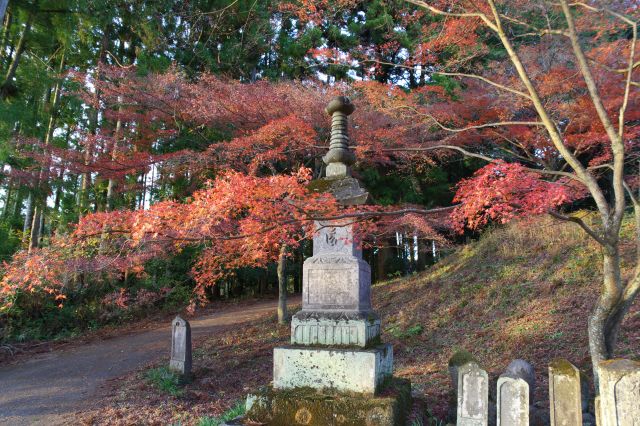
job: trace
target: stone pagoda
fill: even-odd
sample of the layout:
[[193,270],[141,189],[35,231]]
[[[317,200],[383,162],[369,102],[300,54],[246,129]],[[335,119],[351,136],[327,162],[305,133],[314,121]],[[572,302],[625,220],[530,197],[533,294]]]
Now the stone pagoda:
[[[273,425],[401,425],[410,399],[410,387],[407,381],[392,380],[393,362],[392,345],[380,342],[380,319],[371,306],[371,268],[364,260],[350,220],[335,220],[316,223],[316,234],[313,240],[313,256],[304,261],[302,310],[293,316],[291,324],[291,345],[274,348],[273,386],[248,397],[246,419]],[[331,192],[342,206],[364,205],[369,195],[351,175],[350,167],[355,163],[355,155],[349,146],[348,117],[356,109],[347,97],[336,97],[325,109],[332,119],[330,147],[323,159],[326,164],[326,177],[310,185]],[[384,387],[385,397],[378,396]]]

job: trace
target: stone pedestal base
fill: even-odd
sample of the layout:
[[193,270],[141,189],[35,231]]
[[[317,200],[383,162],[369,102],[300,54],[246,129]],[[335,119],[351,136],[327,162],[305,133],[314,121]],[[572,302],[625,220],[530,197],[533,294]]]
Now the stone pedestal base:
[[386,380],[392,376],[393,364],[393,352],[391,344],[384,344],[371,349],[314,348],[314,347],[295,346],[274,348],[274,376],[273,385],[275,389],[288,389],[309,387],[318,390],[332,390],[342,392],[350,392],[366,394],[374,394]]
[[340,313],[324,312],[301,311],[292,317],[291,328],[291,345],[298,345],[354,346],[365,347],[380,344],[380,320],[376,314],[372,312],[365,313],[355,312]]
[[267,388],[248,396],[244,421],[248,424],[253,421],[272,426],[294,426],[298,425],[317,426],[389,426],[404,425],[408,414],[411,408],[411,389],[409,380],[390,379],[380,395],[376,397],[335,393],[319,393],[312,389],[278,390]]

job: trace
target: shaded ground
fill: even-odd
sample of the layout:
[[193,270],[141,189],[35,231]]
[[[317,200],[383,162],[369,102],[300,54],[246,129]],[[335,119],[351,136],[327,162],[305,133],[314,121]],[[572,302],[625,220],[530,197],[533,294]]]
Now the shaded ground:
[[[104,391],[104,386],[111,380],[122,376],[160,358],[168,359],[170,347],[170,325],[150,330],[93,342],[80,346],[71,345],[45,354],[40,354],[16,364],[0,366],[0,425],[42,424],[77,424],[76,411],[86,411],[88,405],[99,403],[94,397],[98,391]],[[230,329],[240,329],[260,318],[273,315],[276,301],[269,301],[231,307],[191,321],[194,346],[205,338]]]

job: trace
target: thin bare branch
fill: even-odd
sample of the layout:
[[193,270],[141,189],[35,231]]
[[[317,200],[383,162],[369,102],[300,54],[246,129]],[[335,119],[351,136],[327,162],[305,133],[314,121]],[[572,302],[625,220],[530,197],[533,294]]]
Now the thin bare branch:
[[[423,152],[446,149],[456,151],[466,156],[483,160],[487,162],[496,164],[500,162],[500,160],[487,156],[469,151],[461,147],[453,145],[433,145],[435,146],[422,147],[392,148],[380,150],[383,152]],[[530,168],[525,167],[524,169],[528,171],[545,175],[566,177],[571,179],[583,183],[575,173],[550,170]]]
[[472,18],[479,18],[483,20],[488,27],[495,31],[496,27],[494,23],[490,20],[488,16],[483,13],[475,12],[477,13],[461,13],[447,12],[432,6],[425,2],[420,0],[406,0],[407,2],[418,6],[427,9],[433,13],[443,16],[455,17]]
[[618,134],[620,139],[622,140],[624,133],[624,120],[626,109],[628,105],[629,95],[631,86],[632,78],[632,74],[634,69],[634,65],[635,51],[637,39],[637,25],[635,22],[631,25],[632,27],[632,39],[630,43],[630,51],[627,71],[624,94],[623,103],[620,109],[619,116],[619,123]]
[[625,189],[631,200],[631,201],[635,208],[640,207],[640,202],[639,204],[638,200],[633,191],[626,181],[623,180],[623,184]]
[[604,247],[606,245],[606,241],[584,222],[581,218],[573,216],[568,216],[552,210],[549,210],[548,213],[555,218],[561,220],[575,223],[579,225],[583,230],[597,242]]
[[574,53],[578,61],[578,65],[585,82],[593,104],[610,141],[614,160],[614,164],[613,189],[615,197],[614,217],[613,224],[614,228],[619,229],[625,209],[625,200],[623,183],[624,161],[624,153],[625,149],[621,137],[617,134],[603,103],[597,86],[591,72],[588,62],[578,39],[572,13],[569,6],[565,0],[559,0],[568,26],[569,35]]
[[453,72],[449,72],[433,71],[432,74],[437,74],[449,76],[456,76],[476,79],[480,80],[500,89],[516,94],[527,99],[532,100],[531,96],[530,96],[524,92],[512,88],[496,82],[479,75],[462,73]]
[[568,36],[568,33],[566,31],[558,29],[545,29],[539,28],[524,21],[509,16],[504,14],[498,15],[503,19],[518,25],[521,25],[533,31],[525,34],[521,34],[521,36],[526,35],[537,35],[541,36],[546,35],[559,35]]
[[544,123],[537,121],[509,121],[485,123],[477,125],[473,125],[461,128],[453,128],[443,125],[438,119],[428,112],[423,112],[412,106],[408,105],[402,105],[389,109],[408,109],[419,115],[426,117],[433,121],[437,126],[446,131],[454,133],[458,133],[473,130],[488,128],[512,126],[544,126]]

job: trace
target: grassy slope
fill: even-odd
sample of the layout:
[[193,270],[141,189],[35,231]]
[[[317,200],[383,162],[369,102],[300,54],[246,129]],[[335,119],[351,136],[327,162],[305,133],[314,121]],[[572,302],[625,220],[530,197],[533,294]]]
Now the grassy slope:
[[[586,328],[587,317],[597,297],[601,272],[599,251],[575,225],[559,223],[546,218],[528,222],[522,222],[488,232],[477,242],[467,245],[426,273],[407,279],[389,282],[375,287],[376,305],[387,325],[396,325],[398,329],[406,330],[417,324],[421,324],[425,331],[417,337],[394,338],[397,374],[411,379],[415,385],[427,395],[427,401],[437,414],[444,415],[449,381],[446,367],[449,358],[456,349],[466,349],[475,355],[495,379],[514,358],[522,358],[534,364],[538,383],[535,400],[543,403],[547,396],[547,366],[550,360],[557,357],[567,358],[580,368],[590,370]],[[625,321],[619,345],[619,356],[638,357],[640,315],[636,306]],[[629,243],[630,227],[625,225],[624,257],[629,260],[635,251]]]
[[[383,339],[394,344],[396,375],[412,379],[416,394],[422,394],[434,415],[445,416],[449,385],[447,360],[456,349],[466,349],[473,353],[495,379],[513,358],[524,358],[536,366],[538,385],[535,400],[543,402],[546,398],[548,361],[556,357],[565,357],[581,368],[590,368],[586,335],[586,318],[597,296],[600,273],[599,252],[573,224],[561,224],[543,218],[530,222],[522,222],[488,232],[479,241],[466,245],[425,273],[376,285],[373,292],[375,306],[382,316],[384,334]],[[200,415],[218,415],[253,388],[271,380],[271,347],[288,341],[289,327],[276,326],[272,317],[261,322],[195,343],[194,360],[196,378],[178,397],[159,392],[142,374],[120,382],[105,401],[109,407],[87,413],[85,418],[90,421],[121,419],[123,423],[156,419],[162,423],[179,420],[186,424],[194,423]],[[619,348],[619,356],[637,357],[640,338],[640,315],[635,307],[624,323]],[[623,256],[630,258],[635,250],[628,243]],[[625,235],[632,231],[626,227]]]

